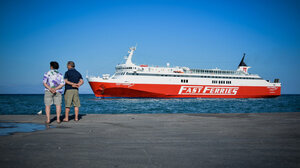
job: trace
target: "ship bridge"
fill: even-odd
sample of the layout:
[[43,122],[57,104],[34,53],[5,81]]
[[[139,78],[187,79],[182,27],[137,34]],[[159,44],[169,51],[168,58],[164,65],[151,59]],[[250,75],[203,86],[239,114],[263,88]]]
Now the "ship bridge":
[[183,71],[188,69],[189,71],[189,68],[173,67],[169,67],[169,65],[171,64],[167,63],[167,67],[152,66],[144,65],[139,65],[139,66],[132,63],[132,58],[133,54],[136,49],[136,47],[131,47],[129,51],[128,50],[129,55],[127,56],[125,56],[125,60],[126,60],[124,64],[120,64],[115,67],[116,71],[116,75],[122,74],[122,75],[128,72],[129,73],[135,73],[139,72],[150,73],[184,73]]

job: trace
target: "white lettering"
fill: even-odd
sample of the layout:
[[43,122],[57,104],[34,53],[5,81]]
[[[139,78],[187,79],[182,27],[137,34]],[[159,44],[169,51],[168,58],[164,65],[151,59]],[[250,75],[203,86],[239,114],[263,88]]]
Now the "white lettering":
[[232,93],[233,91],[233,95],[236,95],[237,93],[238,88],[234,88],[236,89],[233,89]]
[[219,94],[218,93],[220,89],[216,88],[215,90],[215,94]]
[[177,94],[181,94],[182,92],[186,90],[186,87],[182,86],[180,89],[179,93]]
[[179,90],[178,94],[193,95],[236,95],[238,91],[239,87],[212,87],[208,86],[203,88],[203,86],[181,86],[180,90]]
[[205,87],[203,93],[207,93],[205,92],[211,90],[207,87]]

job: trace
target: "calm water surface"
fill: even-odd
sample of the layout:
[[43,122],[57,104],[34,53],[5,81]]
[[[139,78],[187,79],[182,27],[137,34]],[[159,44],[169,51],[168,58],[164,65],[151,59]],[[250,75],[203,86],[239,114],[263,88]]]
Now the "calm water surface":
[[[274,112],[300,112],[300,95],[285,95],[275,98],[244,99],[209,99],[205,98],[193,99],[103,99],[97,98],[91,94],[89,95],[80,95],[80,99],[82,107],[80,109],[80,114],[113,114],[136,113],[251,113]],[[35,114],[42,109],[44,115],[44,109],[43,94],[39,95],[0,95],[0,114]],[[55,108],[53,104],[51,113],[55,113]]]

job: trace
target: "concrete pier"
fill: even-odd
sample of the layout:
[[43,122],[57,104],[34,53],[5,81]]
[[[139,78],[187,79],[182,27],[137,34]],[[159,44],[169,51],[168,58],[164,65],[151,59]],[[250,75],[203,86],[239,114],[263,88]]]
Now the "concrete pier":
[[[268,167],[273,168],[300,167],[300,112],[293,113],[233,114],[126,114],[120,115],[92,114],[83,116],[79,122],[72,121],[65,123],[58,124],[54,121],[51,125],[56,127],[45,130],[28,133],[18,133],[7,136],[0,136],[0,168],[13,167],[41,167],[45,168],[60,167],[103,167],[120,168],[124,167],[135,168],[145,167],[152,168],[158,167],[165,168],[195,168],[206,167],[251,168]],[[45,116],[31,115],[0,115],[0,122],[15,122],[44,123]]]

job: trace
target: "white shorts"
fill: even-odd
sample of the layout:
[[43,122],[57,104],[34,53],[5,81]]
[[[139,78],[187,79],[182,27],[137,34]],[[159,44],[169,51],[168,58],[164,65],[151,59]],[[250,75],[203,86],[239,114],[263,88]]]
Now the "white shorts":
[[60,105],[61,107],[62,101],[62,97],[61,93],[58,92],[54,93],[54,94],[49,91],[45,91],[44,100],[45,105],[48,106],[53,105],[51,104]]

